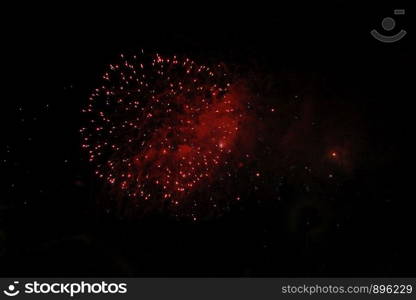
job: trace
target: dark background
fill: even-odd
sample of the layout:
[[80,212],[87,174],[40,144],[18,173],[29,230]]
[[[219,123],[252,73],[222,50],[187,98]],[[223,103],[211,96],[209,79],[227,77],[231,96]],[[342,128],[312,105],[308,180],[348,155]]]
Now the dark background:
[[[228,5],[209,3],[185,7],[110,6],[84,7],[29,7],[6,10],[2,62],[4,74],[1,113],[0,275],[8,276],[415,276],[414,239],[414,197],[407,192],[412,189],[410,163],[412,156],[407,145],[414,135],[410,125],[414,95],[410,82],[414,74],[413,33],[410,27],[411,10],[404,16],[396,16],[397,28],[407,29],[408,35],[396,44],[383,44],[372,38],[368,31],[375,28],[383,32],[380,23],[384,17],[393,16],[393,9],[407,7],[397,2],[387,5],[354,4],[347,1],[332,1],[331,4],[309,5],[299,2],[289,6],[266,7],[256,3]],[[321,179],[308,184],[313,192],[304,193],[306,177],[292,172],[278,171],[280,187],[275,195],[279,201],[269,201],[270,193],[253,193],[247,201],[219,218],[193,224],[155,215],[130,221],[103,214],[96,204],[100,183],[91,175],[92,171],[80,148],[79,128],[82,122],[80,110],[105,66],[122,51],[136,51],[142,49],[171,54],[184,54],[202,62],[223,61],[236,66],[260,82],[273,83],[263,92],[271,99],[278,96],[287,100],[299,94],[319,107],[316,118],[335,122],[334,130],[329,124],[317,129],[318,135],[333,136],[336,130],[349,131],[355,152],[353,162],[347,161],[348,172],[339,171],[337,188],[330,187]],[[351,119],[351,125],[337,125],[337,119]],[[300,136],[295,136],[300,148],[308,146]],[[285,159],[283,169],[297,165]],[[296,106],[290,109],[290,114],[304,111]],[[269,172],[267,182],[273,182],[273,172]],[[321,198],[331,199],[331,204],[321,202]]]

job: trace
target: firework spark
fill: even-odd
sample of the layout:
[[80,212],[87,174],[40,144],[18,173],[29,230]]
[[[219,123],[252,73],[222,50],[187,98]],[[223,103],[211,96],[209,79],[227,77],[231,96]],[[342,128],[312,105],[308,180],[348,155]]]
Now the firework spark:
[[[82,147],[88,152],[90,162],[95,166],[95,174],[109,185],[114,199],[124,199],[116,201],[117,207],[130,215],[136,215],[152,210],[165,210],[177,216],[185,216],[196,220],[202,216],[222,209],[240,197],[237,193],[218,198],[218,194],[225,193],[225,186],[235,180],[238,172],[250,157],[247,134],[243,134],[250,118],[246,93],[227,71],[223,64],[212,66],[200,65],[188,58],[168,57],[158,55],[146,55],[142,52],[138,55],[120,56],[119,63],[109,65],[108,69],[103,75],[101,84],[91,93],[88,104],[83,111],[88,117],[88,125],[80,129],[82,136]],[[217,192],[212,192],[214,185]]]

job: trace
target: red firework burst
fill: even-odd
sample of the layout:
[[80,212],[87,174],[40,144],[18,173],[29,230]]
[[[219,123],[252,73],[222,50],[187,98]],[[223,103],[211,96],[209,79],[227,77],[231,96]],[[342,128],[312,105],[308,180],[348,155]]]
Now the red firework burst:
[[219,211],[236,199],[240,199],[238,192],[227,192],[227,195],[218,197],[236,177],[239,170],[248,158],[248,141],[240,142],[243,137],[241,132],[250,118],[247,107],[247,98],[241,87],[231,78],[223,64],[212,66],[199,65],[188,58],[166,57],[157,54],[148,56],[142,52],[138,55],[121,56],[119,63],[111,64],[103,76],[103,83],[92,92],[87,107],[82,111],[88,115],[88,125],[81,129],[82,139],[82,146],[88,153],[90,162],[95,166],[95,174],[109,185],[118,208],[131,215],[137,215],[150,210],[165,210],[177,216],[187,216],[195,220],[214,211]]

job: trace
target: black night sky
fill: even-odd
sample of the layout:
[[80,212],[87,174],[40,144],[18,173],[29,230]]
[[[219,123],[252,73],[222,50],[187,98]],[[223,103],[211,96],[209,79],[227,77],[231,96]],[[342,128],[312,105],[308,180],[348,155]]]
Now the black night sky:
[[[11,19],[7,26],[2,56],[5,78],[2,92],[0,162],[1,178],[0,217],[0,275],[5,276],[242,276],[257,277],[280,276],[415,276],[414,239],[414,197],[410,194],[412,173],[407,145],[411,140],[411,101],[415,98],[409,84],[414,70],[413,38],[407,15],[396,16],[397,28],[407,29],[410,33],[398,43],[385,44],[375,40],[369,33],[374,28],[383,31],[380,24],[384,17],[393,16],[393,9],[402,7],[353,5],[346,1],[332,1],[331,4],[307,7],[300,3],[291,7],[208,7],[180,9],[140,7],[62,8],[28,8],[23,11],[10,10]],[[217,186],[212,188],[214,195],[241,194],[241,200],[223,209],[221,214],[195,221],[184,218],[174,218],[164,211],[127,218],[101,205],[109,198],[104,182],[94,175],[94,170],[81,146],[80,128],[86,123],[81,111],[106,68],[124,52],[134,53],[142,50],[186,57],[205,64],[224,63],[247,82],[252,98],[255,130],[246,141],[255,144],[252,161],[243,173],[227,185],[226,191]]]

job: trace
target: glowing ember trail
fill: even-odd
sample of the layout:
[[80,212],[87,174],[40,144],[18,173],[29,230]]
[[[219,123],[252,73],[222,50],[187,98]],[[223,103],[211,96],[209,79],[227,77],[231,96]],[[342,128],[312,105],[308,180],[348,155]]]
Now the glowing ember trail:
[[220,210],[240,197],[229,192],[226,196],[217,196],[225,193],[227,185],[232,185],[239,171],[249,157],[251,135],[243,132],[247,132],[248,123],[252,120],[247,107],[248,96],[242,87],[234,81],[222,64],[211,67],[196,64],[193,60],[157,55],[146,55],[142,52],[138,55],[127,56],[121,55],[119,63],[110,65],[108,71],[104,72],[102,84],[91,93],[88,104],[83,111],[88,117],[88,125],[81,129],[82,139],[82,146],[88,153],[90,162],[94,165],[96,175],[106,181],[111,188],[110,196],[115,200],[106,205],[132,217],[154,210],[162,210],[179,217],[188,217],[194,220]]

